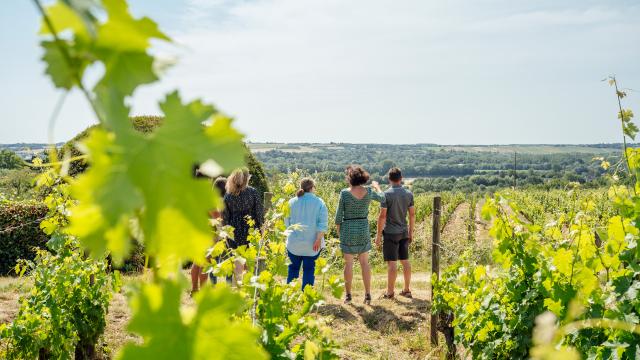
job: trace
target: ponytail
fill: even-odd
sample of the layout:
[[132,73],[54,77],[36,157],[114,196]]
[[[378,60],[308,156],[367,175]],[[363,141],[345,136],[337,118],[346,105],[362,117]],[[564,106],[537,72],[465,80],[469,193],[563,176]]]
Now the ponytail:
[[300,197],[309,192],[315,187],[315,183],[313,179],[309,178],[303,178],[300,185],[300,189],[298,189],[296,193],[297,197]]

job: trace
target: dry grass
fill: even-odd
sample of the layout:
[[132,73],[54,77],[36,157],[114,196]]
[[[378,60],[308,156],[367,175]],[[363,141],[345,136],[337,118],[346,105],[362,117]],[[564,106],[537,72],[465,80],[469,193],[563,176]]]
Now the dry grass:
[[482,207],[485,201],[486,200],[482,199],[476,204],[475,217],[475,238],[474,253],[478,262],[485,264],[492,262],[491,256],[492,248],[492,243],[493,241],[489,234],[490,223],[482,219],[481,212]]
[[19,306],[19,298],[30,290],[31,284],[25,279],[10,277],[0,277],[0,323],[6,323],[11,321],[17,314]]
[[[373,294],[373,300],[370,306],[363,304],[364,294],[361,277],[357,273],[354,277],[353,302],[349,304],[344,304],[342,299],[337,299],[327,296],[327,303],[319,309],[319,313],[329,317],[334,339],[338,342],[341,349],[340,354],[342,359],[418,359],[441,358],[441,349],[432,350],[428,340],[429,332],[429,322],[428,313],[430,308],[428,287],[429,277],[427,273],[415,273],[412,283],[413,300],[398,296],[392,300],[381,298],[386,286],[386,274],[375,274],[372,282]],[[400,275],[396,287],[397,291],[402,288],[403,283]]]

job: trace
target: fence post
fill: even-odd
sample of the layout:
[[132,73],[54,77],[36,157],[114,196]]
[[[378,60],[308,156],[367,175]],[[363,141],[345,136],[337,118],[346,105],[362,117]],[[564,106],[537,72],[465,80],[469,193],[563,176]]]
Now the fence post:
[[[433,291],[433,281],[439,278],[440,248],[440,230],[441,202],[441,197],[439,196],[434,197],[433,208],[432,235],[432,269],[430,285],[431,283],[431,305],[433,305],[434,296]],[[432,345],[438,345],[438,337],[437,333],[438,329],[438,315],[431,312],[430,319],[431,324],[430,329],[430,339]]]
[[271,202],[273,195],[273,193],[271,192],[264,192],[263,197],[263,205],[265,210],[269,210],[271,207]]
[[[256,259],[255,276],[259,275],[262,271],[266,270],[266,258],[262,256],[257,256]],[[273,193],[269,192],[264,192],[263,195],[263,205],[265,212],[271,209],[272,205],[271,201],[273,196]]]

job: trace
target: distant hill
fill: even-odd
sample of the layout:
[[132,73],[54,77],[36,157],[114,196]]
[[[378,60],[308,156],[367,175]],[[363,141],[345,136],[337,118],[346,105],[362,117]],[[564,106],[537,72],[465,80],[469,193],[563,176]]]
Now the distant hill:
[[[350,148],[363,149],[372,148],[386,148],[392,151],[395,149],[405,149],[408,147],[424,150],[435,150],[473,152],[519,153],[528,154],[553,154],[568,153],[601,154],[612,152],[620,151],[622,143],[600,144],[507,144],[485,145],[452,145],[426,144],[382,144],[364,143],[360,144],[346,143],[264,143],[250,142],[248,144],[253,153],[260,153],[275,150],[284,152],[297,153],[303,153]],[[636,146],[636,144],[629,144],[629,146]]]
[[[0,144],[0,150],[7,149],[14,152],[24,160],[31,160],[35,156],[45,151],[49,145],[42,143],[15,143],[13,144]],[[64,143],[57,143],[55,147],[60,147]]]

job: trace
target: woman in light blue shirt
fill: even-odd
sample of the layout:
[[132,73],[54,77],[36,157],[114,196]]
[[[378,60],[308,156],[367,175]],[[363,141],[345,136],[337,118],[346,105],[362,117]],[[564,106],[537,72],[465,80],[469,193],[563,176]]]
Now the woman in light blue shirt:
[[287,239],[287,250],[291,263],[288,269],[288,283],[294,279],[298,278],[301,266],[303,270],[302,287],[314,284],[315,261],[319,256],[321,250],[324,246],[324,234],[327,230],[328,222],[328,211],[324,201],[314,194],[315,184],[311,178],[303,178],[297,196],[289,201],[290,213],[285,219],[286,226],[291,229]]

